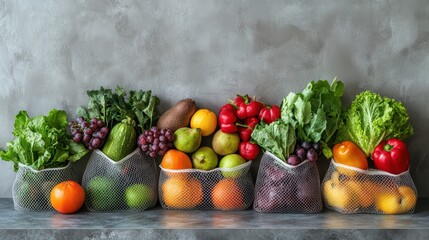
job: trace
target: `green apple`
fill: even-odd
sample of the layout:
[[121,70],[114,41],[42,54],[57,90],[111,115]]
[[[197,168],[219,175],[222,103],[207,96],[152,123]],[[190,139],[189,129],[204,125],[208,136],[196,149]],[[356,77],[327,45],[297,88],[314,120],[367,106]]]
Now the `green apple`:
[[[219,167],[222,168],[228,169],[229,168],[233,168],[245,163],[246,163],[246,161],[243,157],[238,154],[228,154],[221,159],[219,163]],[[226,171],[226,170],[221,172],[225,178],[236,178],[240,177],[242,173],[238,170],[234,171]]]
[[192,162],[194,169],[208,170],[206,171],[211,170],[217,167],[218,163],[218,157],[216,153],[212,148],[207,146],[203,146],[196,150],[192,155]]
[[218,154],[223,156],[237,152],[240,142],[240,138],[238,133],[225,133],[220,130],[218,130],[213,137],[212,142],[212,146],[214,151]]
[[134,184],[126,188],[125,193],[125,199],[127,204],[130,208],[139,209],[145,209],[149,207],[153,200],[154,196],[154,191],[148,186],[144,184]]
[[90,180],[88,185],[86,194],[87,194],[90,204],[94,210],[100,210],[102,211],[114,209],[114,208],[119,202],[119,196],[117,188],[114,180],[108,177],[102,176],[96,176]]

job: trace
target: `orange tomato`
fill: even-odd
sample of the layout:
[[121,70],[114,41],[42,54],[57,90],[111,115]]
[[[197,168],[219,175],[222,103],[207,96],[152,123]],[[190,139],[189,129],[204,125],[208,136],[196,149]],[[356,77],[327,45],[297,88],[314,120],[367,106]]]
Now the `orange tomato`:
[[166,206],[173,208],[186,209],[194,208],[202,202],[203,196],[203,191],[201,183],[195,179],[189,179],[185,177],[170,177],[163,183],[161,187],[162,191],[162,198]]
[[211,195],[213,204],[216,209],[223,210],[239,210],[243,208],[244,204],[244,197],[242,191],[234,179],[222,179],[215,185],[212,191]]
[[84,202],[85,198],[85,192],[81,185],[74,181],[68,180],[55,185],[50,194],[50,201],[53,208],[57,211],[65,214],[77,212],[82,206]]

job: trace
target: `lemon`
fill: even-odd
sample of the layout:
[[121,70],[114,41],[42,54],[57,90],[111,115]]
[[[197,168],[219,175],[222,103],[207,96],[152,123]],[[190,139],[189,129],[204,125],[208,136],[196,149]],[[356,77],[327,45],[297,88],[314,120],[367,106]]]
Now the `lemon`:
[[192,116],[190,122],[190,127],[193,128],[197,128],[201,129],[201,135],[204,136],[208,136],[212,134],[215,130],[217,126],[217,117],[215,113],[208,109],[198,109]]

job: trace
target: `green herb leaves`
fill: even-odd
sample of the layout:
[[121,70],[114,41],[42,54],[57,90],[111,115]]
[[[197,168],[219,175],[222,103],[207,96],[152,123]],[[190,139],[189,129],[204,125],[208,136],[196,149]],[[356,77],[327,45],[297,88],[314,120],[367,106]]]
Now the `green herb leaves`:
[[160,99],[156,96],[152,95],[152,91],[130,91],[128,99],[124,90],[124,89],[118,86],[114,91],[110,89],[105,89],[101,86],[99,90],[91,90],[87,92],[89,99],[87,108],[83,107],[79,107],[77,110],[77,114],[84,117],[85,119],[89,120],[95,117],[101,120],[110,128],[125,119],[130,118],[138,123],[141,132],[146,129],[149,129],[156,121],[160,117],[156,109],[160,102]]

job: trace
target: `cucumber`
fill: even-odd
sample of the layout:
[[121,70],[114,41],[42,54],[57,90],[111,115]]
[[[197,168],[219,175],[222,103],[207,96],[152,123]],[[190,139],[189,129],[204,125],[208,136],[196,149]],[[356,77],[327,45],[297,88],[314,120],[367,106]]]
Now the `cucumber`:
[[137,146],[137,135],[136,131],[134,127],[135,123],[132,119],[124,119],[123,121],[114,125],[110,132],[106,141],[102,149],[102,152],[111,159],[115,161],[119,161],[134,151]]

